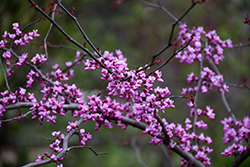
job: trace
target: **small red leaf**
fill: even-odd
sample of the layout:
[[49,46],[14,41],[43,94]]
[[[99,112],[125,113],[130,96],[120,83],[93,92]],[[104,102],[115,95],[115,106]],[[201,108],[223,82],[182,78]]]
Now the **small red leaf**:
[[247,78],[244,78],[242,82],[245,83],[247,82]]
[[116,2],[113,2],[111,6],[113,8],[117,7],[116,6]]
[[120,6],[121,2],[121,0],[117,0],[116,5],[119,6]]
[[67,40],[69,40],[69,37],[67,36],[64,38]]
[[62,14],[62,12],[60,8],[56,9],[55,8],[54,12],[60,12],[58,13]]
[[99,53],[100,50],[98,46],[97,50]]
[[194,101],[193,96],[190,96],[185,98],[189,99],[192,103],[194,103]]
[[159,1],[158,0],[157,3],[160,7],[161,5]]
[[250,20],[248,14],[246,14],[245,21],[244,22],[245,24],[249,24],[250,26]]
[[39,19],[41,20],[47,20],[43,17],[41,18]]
[[71,13],[71,14],[75,16],[75,8],[73,6]]
[[174,47],[174,51],[173,54],[177,53],[176,52],[176,49]]
[[35,8],[36,6],[36,4],[33,4],[29,7],[31,8]]
[[159,65],[159,62],[160,64],[163,58],[157,60],[153,63]]
[[47,10],[45,9],[41,9],[45,12]]
[[52,3],[49,3],[48,7],[49,5],[49,11],[51,12],[54,5],[54,2],[50,2]]
[[84,41],[83,46],[86,47],[86,42],[85,43]]

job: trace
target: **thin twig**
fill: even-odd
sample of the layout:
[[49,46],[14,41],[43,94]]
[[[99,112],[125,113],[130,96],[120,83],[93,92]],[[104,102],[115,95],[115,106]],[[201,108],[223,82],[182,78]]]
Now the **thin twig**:
[[[35,20],[34,22],[28,24],[23,28],[21,30],[22,34],[24,30],[28,28],[28,27],[33,25],[36,24],[36,23],[41,21],[41,19],[37,19],[39,20]],[[12,49],[14,46],[14,44],[15,40],[21,35],[17,36],[14,36],[16,37],[12,40],[10,48]]]
[[166,61],[151,72],[147,75],[147,77],[151,75],[156,71],[160,69],[170,62],[171,59],[184,49],[188,46],[192,39],[192,37],[187,44],[183,46],[177,51],[172,54]]
[[7,77],[6,72],[3,67],[2,61],[2,57],[0,55],[0,64],[2,72],[3,72],[6,84],[6,86],[9,92],[12,94],[12,92],[9,86],[8,80]]
[[162,128],[162,131],[165,137],[164,143],[166,144],[164,145],[169,145],[170,141],[169,135],[168,135],[165,124],[163,122],[161,117],[160,117],[157,113],[155,117],[160,124]]
[[137,136],[133,136],[130,142],[130,144],[135,151],[136,155],[136,160],[138,164],[142,167],[147,167],[147,165],[143,162],[141,158],[140,149],[136,144]]
[[156,5],[148,2],[144,0],[138,0],[141,2],[150,7],[151,7],[163,10],[165,12],[176,22],[179,20],[171,14],[167,9],[166,11],[166,7],[165,9],[162,5]]
[[21,116],[15,117],[8,119],[2,120],[0,121],[4,123],[5,122],[9,122],[15,120],[22,119],[20,118],[24,118],[29,114],[33,112],[31,111],[28,112]]
[[226,84],[226,85],[238,88],[243,89],[244,88],[250,90],[250,87],[244,84],[236,84],[225,82],[220,82],[225,84]]
[[59,6],[73,19],[77,26],[84,38],[93,49],[98,55],[100,57],[102,57],[101,53],[96,48],[92,43],[88,37],[79,23],[77,18],[73,15],[57,0]]
[[68,67],[61,71],[64,73],[66,72],[74,66],[79,62],[85,58],[87,54],[82,55],[80,58],[79,58],[73,63]]
[[[170,16],[175,22],[172,26],[172,28],[170,34],[169,40],[167,45],[159,51],[157,52],[159,53],[154,54],[150,63],[144,67],[137,71],[138,72],[139,72],[146,69],[154,64],[155,59],[165,51],[172,46],[172,41],[174,33],[175,28],[177,24],[182,24],[181,20],[194,8],[197,3],[197,2],[192,1],[192,4],[184,13],[179,19],[175,18],[168,10],[161,5],[155,5],[148,2],[144,0],[138,0],[141,2],[147,5],[148,6],[155,8],[161,9],[162,10]],[[160,68],[156,68],[159,69],[167,64],[174,56],[172,55]],[[154,71],[156,71],[155,69]]]
[[116,76],[117,74],[115,72],[111,71],[112,70],[108,68],[95,57],[94,54],[91,53],[88,49],[84,47],[80,44],[63,30],[57,23],[58,22],[56,22],[46,13],[32,0],[28,0],[33,6],[34,4],[35,9],[38,11],[50,21],[66,38],[67,39],[75,45],[80,48],[84,51],[93,59],[103,68],[107,69],[109,73],[114,75]]
[[[48,60],[47,42],[47,39],[52,29],[53,25],[53,23],[51,23],[47,33],[45,37],[44,36],[43,45],[45,51],[45,55]],[[55,12],[53,12],[51,17],[54,21],[55,17]],[[57,5],[56,3],[53,10],[54,11],[56,9]],[[39,66],[41,65],[40,63]]]
[[[199,90],[200,90],[203,78],[201,78],[202,74],[203,66],[203,62],[205,55],[203,55],[201,60],[199,64],[200,64],[200,73],[199,80],[197,86],[197,90],[194,96],[194,111],[193,126],[193,131],[195,134],[196,130],[196,123],[198,118],[197,111],[197,105]],[[196,143],[196,139],[194,139],[194,145],[198,144]],[[206,49],[207,47],[207,42],[205,45]]]
[[[226,99],[225,95],[225,91],[223,89],[221,95],[221,96],[223,103],[226,108],[226,109],[234,121],[235,126],[237,123],[237,122],[236,118],[229,105]],[[219,70],[216,65],[215,65],[211,59],[209,59],[209,62],[210,64],[218,75],[222,75],[221,74]]]
[[91,150],[96,156],[101,155],[108,155],[108,152],[97,152],[93,149],[92,148],[91,146],[86,146],[81,145],[77,146],[72,146],[67,149],[67,152],[71,150],[71,149],[82,148],[87,148]]
[[174,167],[174,165],[171,160],[171,158],[167,150],[165,149],[167,148],[162,145],[159,145],[159,146],[161,149],[167,160],[168,164],[167,166],[172,167]]
[[[60,44],[58,45],[54,45],[47,43],[48,48],[49,47],[56,48],[63,48],[72,50],[81,52],[86,54],[86,52],[82,51],[81,51],[78,49],[64,45]],[[43,45],[43,43],[35,42],[30,43],[32,46],[32,44],[35,45]]]

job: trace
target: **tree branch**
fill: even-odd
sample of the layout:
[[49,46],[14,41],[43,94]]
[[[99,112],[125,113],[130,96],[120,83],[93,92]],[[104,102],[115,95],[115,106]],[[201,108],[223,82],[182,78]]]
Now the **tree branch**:
[[240,155],[238,155],[230,166],[231,167],[239,167],[241,163],[247,159],[250,155],[250,143],[249,143],[246,150]]
[[[174,148],[168,148],[175,152],[182,157],[187,160],[187,162],[191,164],[195,167],[205,167],[204,165],[191,154],[182,149],[177,145],[175,145]],[[147,127],[148,126],[147,124],[143,122],[139,122],[139,124],[136,120],[130,119],[132,118],[123,117],[121,120],[122,123],[127,124],[131,126],[135,127],[144,131]],[[57,158],[58,159],[62,158],[65,154],[68,148],[68,142],[71,136],[75,133],[76,129],[72,129],[65,138],[63,142],[63,151],[61,152],[56,156]],[[4,109],[7,110],[15,109],[20,108],[27,108],[31,107],[37,103],[17,102],[19,103],[12,104],[8,106],[4,106]],[[52,158],[38,162],[34,162],[26,165],[29,165],[27,166],[23,166],[26,167],[30,167],[33,165],[37,166],[47,164],[53,162]],[[63,107],[61,108],[72,110],[78,110],[78,104],[72,103],[73,104],[69,104],[63,105]],[[157,137],[158,138],[163,140],[164,141],[166,140],[165,137],[159,134]],[[80,125],[83,123],[83,119],[85,118],[81,118],[78,122],[77,124]],[[169,146],[165,143],[164,144],[165,146]]]
[[[64,156],[68,150],[68,143],[70,139],[74,134],[77,130],[78,129],[71,129],[71,130],[66,136],[63,141],[63,149],[60,153],[56,155],[57,160],[61,159],[63,156],[64,158]],[[51,163],[52,162],[56,162],[52,159],[45,159],[47,160],[43,160],[38,162],[33,162],[25,165],[22,167],[32,167],[39,166]],[[84,118],[81,118],[77,123],[78,127],[79,126],[84,122]]]

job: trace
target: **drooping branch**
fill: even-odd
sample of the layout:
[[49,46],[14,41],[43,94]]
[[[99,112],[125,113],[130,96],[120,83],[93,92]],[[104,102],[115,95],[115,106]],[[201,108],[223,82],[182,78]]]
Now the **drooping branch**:
[[[56,155],[56,159],[58,160],[65,156],[66,152],[67,154],[68,148],[68,144],[70,139],[74,134],[77,130],[76,127],[75,129],[71,129],[71,130],[66,136],[63,141],[63,149],[60,153]],[[54,160],[50,158],[50,159],[43,160],[38,162],[33,162],[25,165],[22,167],[32,167],[39,166],[47,164],[54,162],[55,162]],[[77,123],[78,127],[79,126],[84,122],[84,118],[81,118]]]
[[[177,145],[170,149],[175,152],[179,155],[183,157],[185,159],[191,164],[195,167],[205,167],[204,165],[191,154],[182,149]],[[137,122],[137,121],[130,118],[124,117],[121,120],[122,123],[127,124],[131,126],[139,129],[144,131],[148,126],[146,123],[142,122]],[[65,154],[68,148],[68,142],[71,137],[76,131],[75,129],[71,130],[65,138],[63,142],[63,151],[61,152],[57,155],[57,159],[58,159],[62,158]],[[36,104],[37,103],[33,103],[19,102],[21,103],[12,104],[3,108],[6,110],[10,110],[20,108],[29,108]],[[47,164],[53,162],[52,158],[38,162],[33,162],[35,163],[26,164],[29,166],[23,166],[25,167],[37,166]],[[62,108],[70,110],[78,110],[78,104],[73,103],[71,104],[64,104]],[[165,137],[159,134],[157,137],[158,138],[163,140],[164,141],[166,140]],[[83,123],[84,118],[81,118],[78,122],[77,124],[80,125]],[[168,146],[166,142],[163,144],[166,146]],[[50,107],[52,106],[47,106]]]

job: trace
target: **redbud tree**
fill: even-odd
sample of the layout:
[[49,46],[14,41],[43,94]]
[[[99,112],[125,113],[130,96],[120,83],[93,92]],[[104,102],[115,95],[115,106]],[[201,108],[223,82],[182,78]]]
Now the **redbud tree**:
[[[33,119],[40,126],[50,123],[51,131],[44,134],[44,139],[49,142],[46,151],[41,151],[33,161],[22,165],[26,167],[33,166],[39,166],[51,163],[58,167],[62,167],[71,149],[80,149],[85,152],[87,147],[90,153],[101,156],[107,156],[108,152],[94,148],[87,143],[95,138],[94,131],[103,130],[103,127],[112,130],[116,126],[125,132],[130,127],[141,130],[143,137],[150,136],[148,144],[165,146],[163,149],[167,150],[166,163],[171,164],[170,154],[177,154],[180,158],[179,165],[192,167],[217,166],[211,163],[210,155],[218,148],[212,148],[213,138],[206,132],[214,123],[216,116],[223,112],[227,116],[220,120],[216,130],[220,131],[222,136],[219,142],[223,147],[219,154],[226,157],[235,157],[230,166],[235,167],[243,163],[250,155],[250,120],[248,111],[242,111],[244,116],[231,109],[233,104],[228,103],[227,96],[231,88],[249,90],[246,76],[239,84],[229,83],[224,75],[227,71],[221,72],[220,66],[227,57],[225,51],[248,46],[243,44],[235,44],[229,39],[221,39],[215,30],[210,30],[200,26],[192,26],[182,21],[193,9],[206,4],[205,0],[191,1],[188,8],[178,17],[174,16],[161,2],[138,1],[146,8],[155,10],[159,9],[162,13],[172,19],[169,35],[165,39],[164,47],[155,52],[149,53],[150,58],[148,62],[142,65],[138,62],[129,63],[128,59],[121,48],[111,51],[107,48],[99,48],[85,32],[84,26],[79,23],[76,13],[78,6],[69,8],[64,5],[64,1],[54,0],[48,3],[46,7],[41,7],[37,1],[27,0],[30,4],[29,9],[37,12],[38,19],[26,25],[21,25],[17,22],[13,22],[11,30],[5,30],[0,40],[1,55],[0,64],[5,86],[1,91],[0,104],[0,128],[17,121],[21,122]],[[192,72],[182,74],[186,79],[183,87],[176,91],[172,91],[168,86],[169,79],[164,77],[164,73],[168,73],[168,68],[173,61],[178,62],[178,68],[192,67],[197,69]],[[104,89],[100,89],[96,92],[84,93],[84,87],[79,88],[74,78],[77,72],[77,68],[83,69],[90,74],[96,72],[101,74],[95,80],[105,85]],[[70,36],[70,31],[65,29],[56,18],[60,15],[74,23],[78,29],[78,35],[82,37],[80,41]],[[66,55],[68,60],[63,62],[48,51],[50,47],[62,48],[75,51],[75,55]],[[48,35],[53,37],[53,30],[62,34],[70,46],[60,45],[60,41],[53,46],[48,39]],[[16,87],[12,87],[10,81],[15,83],[14,73],[24,68],[28,70],[21,73],[25,84],[21,84]],[[217,104],[212,105],[201,97],[214,91],[220,99]],[[22,52],[22,48],[35,43],[32,41],[41,41],[39,51]],[[39,32],[39,27],[35,26],[42,21],[51,24],[43,37]],[[168,116],[175,108],[179,114],[188,113],[186,118],[169,119]],[[118,0],[110,4],[110,9],[121,8],[126,1]],[[242,20],[242,25],[249,27],[250,23],[248,14]],[[93,122],[96,127],[87,131],[85,126],[86,122]],[[64,121],[64,127],[53,128],[60,121]],[[212,108],[221,104],[225,108],[218,111]],[[141,167],[145,165],[137,154],[137,161]],[[71,145],[72,137],[78,138],[78,143]],[[17,111],[15,115],[7,114],[13,111]],[[186,105],[185,110],[177,105]],[[184,103],[175,103],[180,100]],[[177,73],[172,75],[179,77]]]

